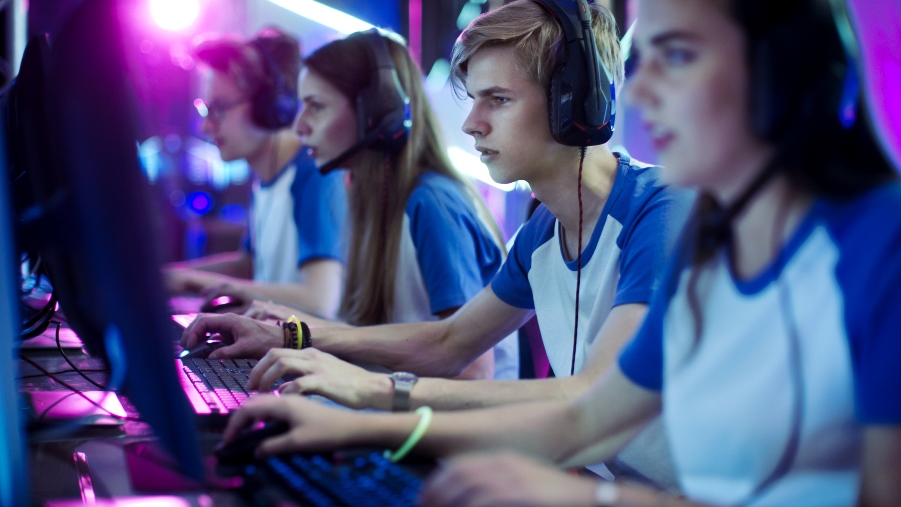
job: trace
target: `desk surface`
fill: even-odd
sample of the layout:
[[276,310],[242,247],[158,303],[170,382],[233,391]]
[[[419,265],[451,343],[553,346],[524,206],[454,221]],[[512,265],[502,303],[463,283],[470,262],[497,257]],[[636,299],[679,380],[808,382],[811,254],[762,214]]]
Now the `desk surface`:
[[[138,505],[150,500],[147,496],[172,495],[164,505],[229,506],[247,505],[240,498],[226,491],[205,491],[197,487],[183,488],[172,482],[153,483],[158,474],[143,475],[137,481],[129,472],[129,465],[135,466],[134,456],[147,450],[153,439],[152,429],[140,420],[128,420],[119,426],[86,428],[65,436],[32,434],[29,439],[31,498],[33,505],[63,505],[74,500],[81,504],[86,478],[97,499],[116,498],[115,505]],[[56,375],[59,379],[80,390],[93,391],[99,390],[73,370],[55,349],[23,351],[23,355]],[[35,391],[68,390],[65,386],[44,374],[36,367],[24,360],[20,360],[21,391]],[[103,362],[79,353],[69,353],[74,364],[93,380],[103,385],[107,376]],[[207,457],[221,437],[214,433],[200,433],[202,450]],[[137,412],[124,396],[118,396],[128,416],[139,417]],[[81,467],[77,466],[76,453],[83,453]],[[127,501],[123,497],[135,497]]]

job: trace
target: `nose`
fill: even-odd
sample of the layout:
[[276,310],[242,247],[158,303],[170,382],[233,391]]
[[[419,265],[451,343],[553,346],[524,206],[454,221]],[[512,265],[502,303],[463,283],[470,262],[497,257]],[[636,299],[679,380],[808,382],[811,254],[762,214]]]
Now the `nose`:
[[639,61],[632,74],[628,80],[624,92],[624,97],[627,104],[639,107],[646,107],[656,105],[658,101],[657,97],[653,90],[653,82],[656,80],[650,75],[654,72],[650,67],[651,63],[643,61]]
[[206,135],[212,134],[215,130],[215,122],[213,122],[208,114],[207,116],[203,117],[200,128],[202,133]]
[[488,134],[490,130],[490,126],[483,118],[479,107],[474,103],[462,126],[463,133],[475,137],[484,136]]
[[297,134],[303,137],[310,135],[311,130],[305,118],[305,109],[302,108],[295,118],[294,129]]

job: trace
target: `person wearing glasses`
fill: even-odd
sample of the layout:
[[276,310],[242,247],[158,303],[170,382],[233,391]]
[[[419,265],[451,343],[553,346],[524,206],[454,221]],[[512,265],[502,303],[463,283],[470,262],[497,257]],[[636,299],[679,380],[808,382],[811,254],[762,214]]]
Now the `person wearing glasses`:
[[339,307],[344,269],[342,238],[347,212],[346,193],[343,170],[321,175],[293,129],[298,107],[297,82],[300,65],[300,52],[298,40],[270,27],[248,42],[225,38],[205,40],[195,48],[196,57],[207,69],[199,111],[204,114],[201,130],[218,148],[223,161],[246,160],[254,175],[252,205],[249,221],[249,232],[241,250],[169,265],[165,269],[167,284],[173,293],[195,292],[206,297],[206,309],[211,309],[210,302],[227,295],[235,304],[230,310],[242,311],[255,299],[279,302],[324,317],[334,317]]

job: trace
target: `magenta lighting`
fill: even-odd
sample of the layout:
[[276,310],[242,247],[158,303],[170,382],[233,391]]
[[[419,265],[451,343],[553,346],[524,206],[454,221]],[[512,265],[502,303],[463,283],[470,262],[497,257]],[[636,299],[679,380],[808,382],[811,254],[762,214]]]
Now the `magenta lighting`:
[[178,31],[189,27],[197,20],[200,10],[199,0],[149,0],[149,6],[151,17],[156,24],[162,29],[170,31]]

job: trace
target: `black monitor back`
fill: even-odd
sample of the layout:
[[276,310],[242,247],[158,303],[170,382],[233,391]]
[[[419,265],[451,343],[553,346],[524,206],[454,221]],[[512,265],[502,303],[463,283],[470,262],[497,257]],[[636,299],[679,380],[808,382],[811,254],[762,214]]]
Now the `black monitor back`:
[[30,139],[27,170],[36,203],[21,224],[29,249],[36,248],[45,263],[56,296],[67,319],[92,355],[106,359],[111,369],[110,385],[119,386],[190,475],[200,477],[202,471],[198,444],[190,410],[177,379],[165,295],[159,269],[160,257],[149,185],[140,168],[137,153],[137,118],[131,81],[134,74],[125,53],[126,44],[116,0],[83,1],[51,43],[46,68],[46,81],[37,85],[45,100],[31,103],[40,117],[27,126],[25,136]]

